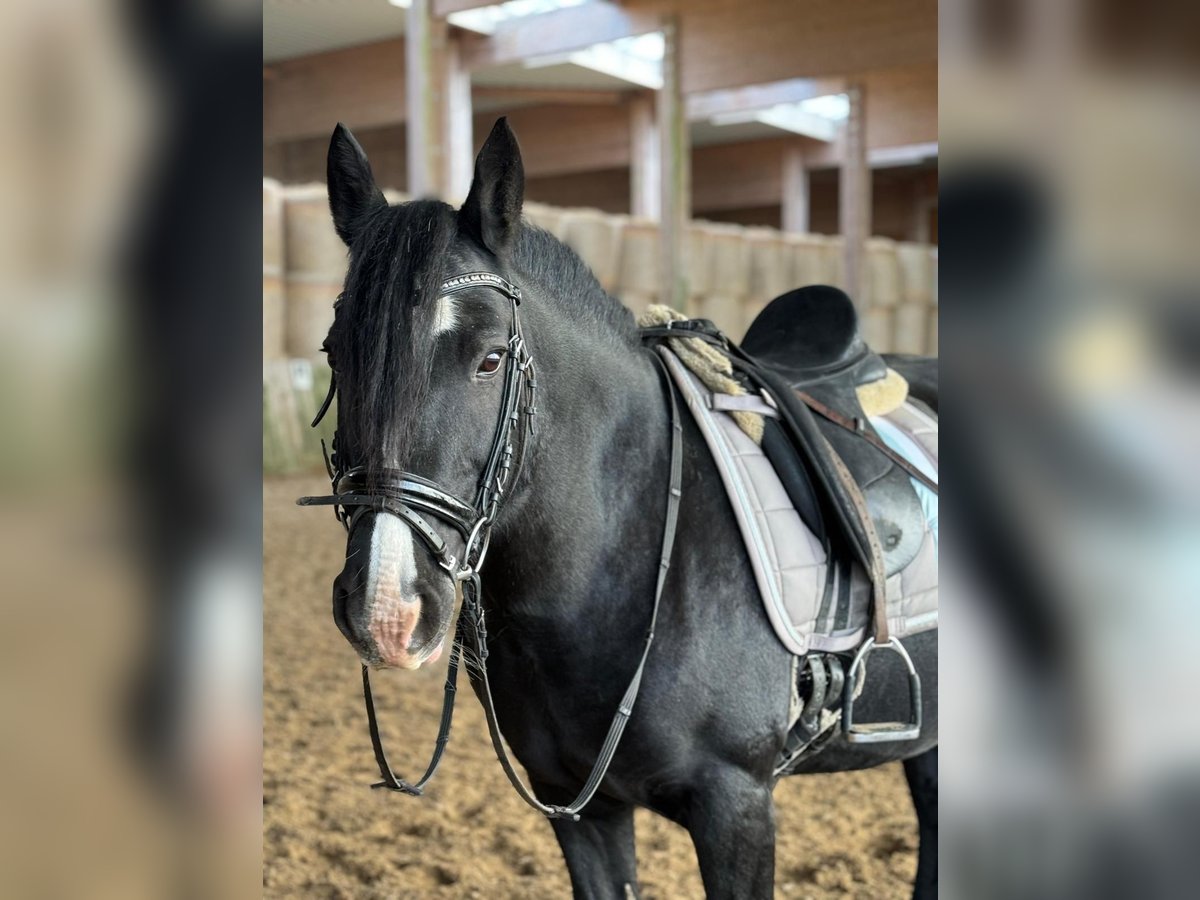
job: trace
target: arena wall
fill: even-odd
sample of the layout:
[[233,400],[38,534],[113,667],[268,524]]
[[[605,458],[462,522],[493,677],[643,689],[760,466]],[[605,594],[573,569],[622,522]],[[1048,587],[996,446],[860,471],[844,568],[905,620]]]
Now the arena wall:
[[[263,275],[264,467],[269,471],[287,471],[320,463],[319,437],[307,426],[328,386],[328,370],[319,349],[333,317],[332,305],[341,288],[347,261],[346,250],[332,227],[324,184],[283,186],[271,179],[263,179],[264,262]],[[791,288],[811,283],[841,284],[841,240],[837,237],[783,233],[773,229],[696,221],[690,231],[689,314],[709,318],[736,339],[740,337],[759,310],[774,297]],[[937,355],[936,247],[876,237],[868,241],[866,292],[860,303],[861,329],[875,350]],[[565,241],[589,264],[603,287],[637,313],[658,300],[658,228],[656,223],[590,209],[557,208],[529,202],[524,209],[527,219]],[[403,195],[387,193],[393,203]]]

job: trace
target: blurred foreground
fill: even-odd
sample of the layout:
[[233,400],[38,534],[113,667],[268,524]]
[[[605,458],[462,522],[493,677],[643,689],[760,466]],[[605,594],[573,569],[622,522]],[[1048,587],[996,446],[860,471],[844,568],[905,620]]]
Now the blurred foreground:
[[1193,644],[1200,619],[1200,359],[1200,96],[1193,81],[1197,30],[1194,5],[1103,4],[1031,3],[941,5],[941,320],[950,512],[942,574],[971,604],[944,603],[942,661],[943,888],[950,897],[1195,897],[1200,871],[1194,848],[1200,829],[1200,718],[1193,707],[1200,666]]
[[6,897],[256,896],[261,890],[261,640],[258,215],[260,104],[243,89],[260,79],[258,6],[235,3],[76,3],[5,5],[0,88],[7,139],[0,154],[0,262],[4,280],[0,367],[4,438],[0,443],[0,554],[7,578],[0,607],[0,892]]
[[[0,761],[0,880],[5,896],[237,895],[261,892],[260,217],[259,7],[235,3],[75,3],[5,7],[0,94],[10,138],[1,152],[0,261],[4,277],[0,362],[3,600],[0,609]],[[1200,882],[1200,718],[1193,709],[1200,668],[1193,646],[1200,619],[1200,312],[1200,152],[1194,6],[1023,2],[942,4],[941,340],[949,440],[946,581],[970,602],[943,604],[944,889],[950,897],[1193,897]]]

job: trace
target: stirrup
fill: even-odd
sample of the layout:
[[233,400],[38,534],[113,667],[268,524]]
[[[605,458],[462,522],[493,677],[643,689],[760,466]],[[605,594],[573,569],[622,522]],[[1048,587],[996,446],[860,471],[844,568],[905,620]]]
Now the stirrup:
[[[883,644],[876,644],[873,637],[869,637],[856,654],[847,674],[844,687],[842,719],[842,729],[849,743],[870,743],[914,740],[920,736],[922,722],[921,693],[921,680],[907,651],[901,643],[893,637]],[[860,667],[864,669],[863,676],[865,681],[865,660],[871,652],[880,649],[890,649],[899,655],[907,666],[911,711],[909,721],[855,723],[853,719],[854,695]]]

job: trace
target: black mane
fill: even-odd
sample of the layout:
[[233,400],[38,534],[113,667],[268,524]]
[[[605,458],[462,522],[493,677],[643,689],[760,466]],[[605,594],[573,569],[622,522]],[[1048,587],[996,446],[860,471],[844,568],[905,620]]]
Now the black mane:
[[559,304],[568,310],[573,323],[595,332],[597,337],[611,335],[626,342],[636,343],[638,339],[637,329],[633,314],[617,300],[606,293],[584,261],[569,247],[540,227],[524,222],[515,250],[513,263],[520,277],[538,285]]
[[[338,382],[340,450],[348,462],[374,471],[383,466],[403,466],[404,460],[380,458],[377,448],[398,446],[393,437],[405,433],[423,406],[432,370],[432,328],[436,298],[442,280],[456,273],[446,269],[458,231],[456,211],[440,201],[422,200],[379,208],[363,226],[353,247],[344,291],[336,306],[335,321],[326,345]],[[565,309],[572,323],[597,339],[636,345],[637,331],[632,313],[604,291],[586,264],[571,249],[542,229],[524,222],[512,256],[512,274],[522,284],[532,283]]]

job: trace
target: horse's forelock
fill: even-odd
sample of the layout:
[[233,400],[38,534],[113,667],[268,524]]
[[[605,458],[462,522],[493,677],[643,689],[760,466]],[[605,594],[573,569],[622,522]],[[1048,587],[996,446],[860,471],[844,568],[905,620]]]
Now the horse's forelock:
[[343,296],[331,340],[331,353],[338,378],[341,407],[339,422],[353,464],[367,466],[369,472],[384,466],[404,465],[402,435],[408,433],[428,391],[432,365],[432,332],[437,293],[445,273],[441,271],[457,229],[452,208],[437,201],[416,201],[381,210],[363,230],[353,247]]

